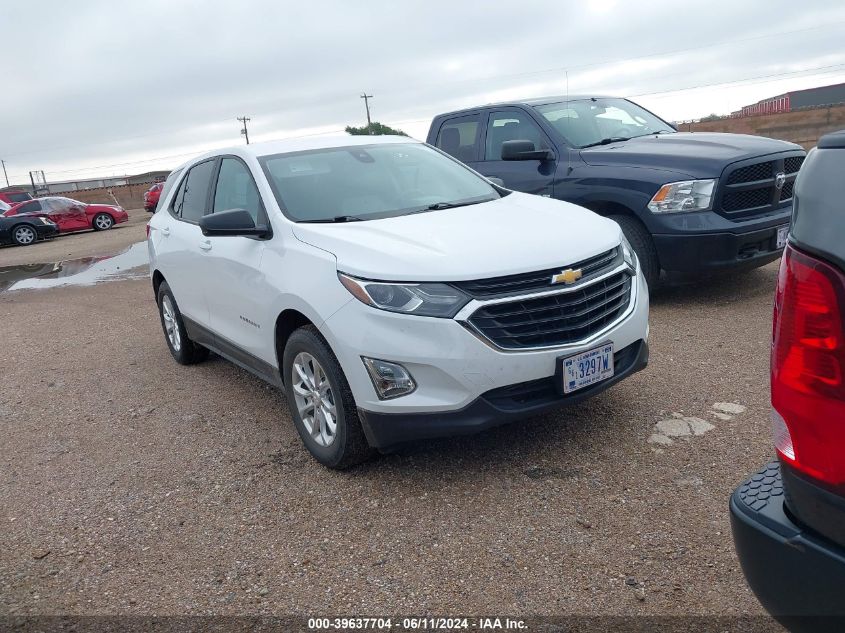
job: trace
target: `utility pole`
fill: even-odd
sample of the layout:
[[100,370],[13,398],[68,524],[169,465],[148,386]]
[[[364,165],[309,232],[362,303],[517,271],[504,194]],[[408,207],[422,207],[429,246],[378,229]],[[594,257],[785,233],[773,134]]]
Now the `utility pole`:
[[8,176],[6,170],[5,162],[4,160],[0,160],[0,164],[1,162],[5,179],[7,188],[9,185],[10,187]]
[[373,95],[368,95],[365,93],[360,96],[363,100],[364,98],[367,117],[367,122],[368,133],[372,135],[372,131],[370,111],[368,103],[368,99],[373,98]]
[[245,116],[241,117],[238,117],[237,120],[243,123],[243,127],[240,133],[245,136],[247,146],[249,143],[249,138],[248,133],[247,124],[251,119]]

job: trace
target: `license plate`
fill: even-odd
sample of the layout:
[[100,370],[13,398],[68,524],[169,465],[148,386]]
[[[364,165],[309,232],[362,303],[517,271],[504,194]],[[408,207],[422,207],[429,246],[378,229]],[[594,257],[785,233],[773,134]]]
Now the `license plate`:
[[776,246],[777,249],[783,248],[786,244],[788,235],[789,227],[787,224],[786,226],[778,227],[777,231]]
[[613,344],[606,345],[563,359],[563,393],[570,393],[614,376],[614,363]]

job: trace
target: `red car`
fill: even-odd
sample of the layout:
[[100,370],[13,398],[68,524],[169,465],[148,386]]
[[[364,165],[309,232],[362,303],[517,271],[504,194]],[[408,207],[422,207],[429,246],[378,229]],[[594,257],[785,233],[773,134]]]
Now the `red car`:
[[118,206],[98,204],[88,204],[64,197],[44,197],[17,204],[3,214],[6,217],[25,214],[46,217],[56,223],[61,233],[92,229],[97,230],[107,230],[116,224],[126,222],[128,218],[128,213]]
[[28,192],[20,190],[15,190],[13,191],[8,191],[0,192],[0,202],[4,202],[11,206],[21,202],[27,201],[32,199],[32,197]]
[[149,212],[154,213],[162,191],[164,183],[156,183],[151,186],[149,190],[144,193],[144,208]]

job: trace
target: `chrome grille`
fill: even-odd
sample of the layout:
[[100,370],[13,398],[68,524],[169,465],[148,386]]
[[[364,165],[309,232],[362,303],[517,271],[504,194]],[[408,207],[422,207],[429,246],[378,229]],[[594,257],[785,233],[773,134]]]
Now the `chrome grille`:
[[472,314],[467,322],[501,349],[517,349],[554,346],[575,343],[589,338],[622,316],[630,306],[632,278],[629,272],[623,271],[570,291],[500,303],[483,305]]
[[582,279],[586,281],[588,277],[600,274],[620,264],[621,260],[620,248],[616,247],[607,251],[573,264],[561,266],[551,269],[544,270],[479,280],[455,282],[452,284],[474,298],[486,298],[519,294],[523,294],[536,290],[550,289],[552,285],[552,277],[566,268],[578,269],[582,270]]

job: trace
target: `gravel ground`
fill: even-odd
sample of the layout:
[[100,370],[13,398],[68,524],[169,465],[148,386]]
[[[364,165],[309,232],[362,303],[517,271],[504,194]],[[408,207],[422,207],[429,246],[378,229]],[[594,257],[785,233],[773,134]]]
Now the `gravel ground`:
[[145,226],[152,215],[143,209],[128,209],[129,221],[116,225],[112,229],[103,232],[89,231],[67,234],[24,247],[14,246],[0,246],[0,267],[53,262],[82,257],[107,255],[115,253],[132,244],[145,239]]
[[189,369],[172,362],[163,339],[147,280],[111,282],[94,287],[0,293],[0,316],[4,323],[0,381],[0,614],[512,614],[763,614],[742,576],[732,545],[727,508],[728,495],[744,476],[770,460],[767,375],[772,295],[777,270],[776,263],[744,275],[664,291],[652,301],[650,368],[584,404],[471,437],[426,443],[343,473],[328,471],[309,458],[293,428],[281,394],[219,357]]

